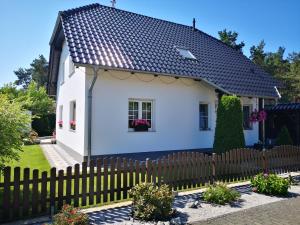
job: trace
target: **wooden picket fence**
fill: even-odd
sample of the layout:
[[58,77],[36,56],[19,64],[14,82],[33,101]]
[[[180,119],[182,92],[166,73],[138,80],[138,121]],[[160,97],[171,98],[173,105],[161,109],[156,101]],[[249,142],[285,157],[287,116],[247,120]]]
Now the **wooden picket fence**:
[[260,172],[267,171],[278,173],[292,171],[296,171],[300,169],[300,146],[280,146],[264,152],[251,149],[235,149],[222,154],[214,154],[210,155],[197,152],[183,152],[175,153],[154,161],[150,160],[142,162],[124,158],[105,158],[101,160],[91,161],[89,168],[86,162],[69,167],[65,171],[52,168],[49,175],[47,171],[41,173],[37,170],[33,170],[31,174],[27,167],[22,172],[18,166],[12,170],[9,166],[4,169],[4,181],[0,183],[0,193],[1,209],[0,222],[41,215],[50,214],[57,211],[64,203],[72,204],[76,207],[90,205],[101,204],[129,198],[128,192],[133,186],[142,182],[151,182],[157,185],[167,184],[175,190],[180,190],[200,187],[206,184],[216,181],[227,181],[238,180],[248,178]]

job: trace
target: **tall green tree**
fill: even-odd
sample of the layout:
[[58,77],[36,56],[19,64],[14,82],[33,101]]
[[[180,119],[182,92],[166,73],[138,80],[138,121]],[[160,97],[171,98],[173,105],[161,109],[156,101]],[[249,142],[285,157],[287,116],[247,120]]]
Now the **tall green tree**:
[[265,44],[266,43],[262,40],[257,46],[252,46],[250,49],[250,58],[255,64],[259,65],[264,68],[265,66],[265,60],[266,54],[264,50]]
[[229,46],[238,51],[242,52],[242,50],[245,45],[243,41],[242,41],[239,43],[237,43],[238,33],[234,31],[228,31],[225,29],[223,30],[218,32],[220,40]]
[[23,109],[21,104],[15,101],[10,101],[5,94],[0,94],[0,154],[0,169],[2,169],[9,161],[13,160],[17,160],[19,155],[18,153],[22,150],[23,141],[22,140],[22,136],[25,132],[29,130],[30,126],[31,118],[25,109]]
[[37,58],[32,61],[29,68],[20,68],[14,72],[17,77],[17,79],[15,82],[16,85],[21,86],[26,89],[32,80],[36,82],[38,87],[46,86],[47,82],[47,78],[49,66],[49,64],[47,60],[43,55],[39,55]]

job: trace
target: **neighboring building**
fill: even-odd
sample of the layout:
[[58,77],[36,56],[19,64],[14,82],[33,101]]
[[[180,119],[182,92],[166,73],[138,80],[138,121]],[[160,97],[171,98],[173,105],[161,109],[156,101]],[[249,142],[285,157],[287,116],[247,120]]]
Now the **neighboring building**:
[[[223,94],[234,94],[240,96],[243,103],[245,136],[246,144],[251,145],[258,141],[258,124],[251,125],[248,121],[251,111],[258,108],[262,98],[273,99],[278,98],[277,83],[272,77],[250,61],[247,57],[224,44],[220,41],[196,28],[145,16],[97,4],[60,12],[56,24],[50,43],[51,47],[48,93],[57,97],[57,125],[56,129],[57,143],[76,158],[81,159],[89,155],[96,156],[109,154],[136,153],[154,152],[172,150],[185,150],[209,148],[213,146],[216,119],[216,110],[219,98]],[[150,125],[148,132],[135,132],[132,126],[133,119],[145,119]]]

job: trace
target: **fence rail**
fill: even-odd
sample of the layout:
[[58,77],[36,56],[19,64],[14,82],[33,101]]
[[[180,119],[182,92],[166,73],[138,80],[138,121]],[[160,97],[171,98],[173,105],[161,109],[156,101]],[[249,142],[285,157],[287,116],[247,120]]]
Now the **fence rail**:
[[0,183],[0,192],[1,208],[0,221],[5,221],[45,214],[49,214],[54,211],[61,208],[64,203],[72,204],[77,207],[82,206],[106,203],[129,198],[128,191],[135,185],[146,181],[159,185],[164,184],[168,184],[175,190],[179,190],[199,187],[216,180],[223,181],[228,181],[248,178],[260,172],[267,171],[278,173],[300,170],[300,146],[280,146],[264,152],[251,149],[235,149],[222,154],[214,154],[210,155],[197,152],[181,152],[172,154],[154,161],[150,160],[142,162],[124,158],[104,158],[103,160],[91,161],[89,168],[86,162],[69,167],[65,171],[52,168],[49,173],[45,171],[41,173],[37,170],[33,170],[31,174],[29,168],[24,168],[22,175],[20,167],[16,167],[12,170],[9,166],[4,169],[4,181]]

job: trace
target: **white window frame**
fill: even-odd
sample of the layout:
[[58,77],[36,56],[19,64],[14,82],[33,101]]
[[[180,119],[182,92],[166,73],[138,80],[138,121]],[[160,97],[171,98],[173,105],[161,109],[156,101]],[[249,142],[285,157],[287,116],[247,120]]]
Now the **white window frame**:
[[[198,122],[199,130],[202,131],[210,131],[211,129],[211,104],[207,102],[204,102],[200,101],[198,105],[198,116],[199,124]],[[200,122],[201,122],[200,115],[200,105],[207,105],[207,109],[208,107],[207,112],[208,110],[207,114],[208,112],[207,118],[208,128],[206,129],[201,129]]]
[[186,59],[191,59],[196,60],[196,58],[189,49],[184,48],[180,47],[176,47],[177,50],[182,57]]
[[128,131],[133,132],[134,132],[134,128],[130,128],[128,123],[129,119],[129,103],[132,102],[138,102],[138,119],[142,119],[142,102],[151,103],[151,126],[148,131],[155,131],[155,124],[154,111],[154,107],[155,101],[152,99],[134,98],[129,98],[128,100],[127,117],[127,121]]
[[250,122],[249,121],[250,126],[249,128],[245,128],[244,125],[244,106],[248,106],[249,108],[249,120],[251,115],[251,114],[253,110],[253,105],[251,104],[243,104],[242,106],[243,120],[243,125],[242,123],[243,127],[243,130],[253,130],[253,124]]
[[[77,128],[77,119],[76,121],[77,113],[77,107],[76,100],[72,100],[71,102],[70,100],[70,108],[69,123],[69,128],[71,131],[75,131]],[[71,121],[74,120],[76,124],[76,125],[75,129],[72,129],[71,126],[70,121]],[[74,103],[75,105],[75,110],[74,107]]]

